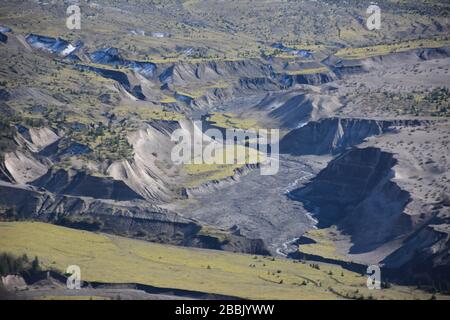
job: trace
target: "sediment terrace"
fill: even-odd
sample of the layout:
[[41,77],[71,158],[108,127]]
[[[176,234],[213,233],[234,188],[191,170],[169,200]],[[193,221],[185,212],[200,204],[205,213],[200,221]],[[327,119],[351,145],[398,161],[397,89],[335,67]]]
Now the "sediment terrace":
[[[230,184],[207,186],[194,192],[193,199],[180,201],[173,207],[186,216],[220,228],[230,229],[250,238],[261,238],[268,246],[271,252],[276,254],[278,249],[285,251],[283,244],[288,241],[299,236],[314,226],[315,222],[301,204],[288,198],[286,193],[302,182],[310,179],[318,168],[311,168],[307,161],[294,157],[281,155],[279,172],[275,175],[261,176],[259,169],[254,169],[242,176],[237,177],[236,181]],[[319,165],[312,161],[314,166]]]

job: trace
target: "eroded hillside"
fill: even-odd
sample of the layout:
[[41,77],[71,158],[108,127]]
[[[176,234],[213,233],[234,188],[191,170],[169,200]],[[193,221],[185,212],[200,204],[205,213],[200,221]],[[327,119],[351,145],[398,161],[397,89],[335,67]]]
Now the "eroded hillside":
[[[84,15],[81,31],[65,28],[65,2],[9,1],[0,4],[0,76],[0,216],[2,220],[36,220],[73,228],[106,233],[162,243],[255,254],[285,256],[337,263],[352,261],[360,265],[379,264],[397,281],[440,285],[439,290],[448,290],[449,276],[449,128],[450,41],[448,37],[448,4],[434,2],[380,1],[385,13],[383,30],[370,32],[364,27],[365,7],[353,0],[345,8],[335,1],[234,1],[230,2],[200,1],[79,1]],[[217,151],[225,144],[208,134],[210,128],[223,133],[228,129],[262,129],[280,129],[279,171],[273,176],[261,176],[259,169],[268,160],[261,157],[248,164],[201,163],[177,165],[170,156],[177,143],[171,135],[181,128],[200,141],[216,144]]]

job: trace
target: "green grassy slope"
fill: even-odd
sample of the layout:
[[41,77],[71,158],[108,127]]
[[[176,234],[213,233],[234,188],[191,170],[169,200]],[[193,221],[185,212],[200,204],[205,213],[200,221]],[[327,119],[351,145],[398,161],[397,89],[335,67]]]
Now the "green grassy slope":
[[320,270],[304,264],[290,260],[217,251],[177,247],[157,244],[114,236],[70,229],[49,224],[34,222],[0,222],[0,247],[2,251],[9,252],[17,255],[25,253],[29,256],[38,256],[44,266],[64,272],[68,265],[75,264],[81,266],[82,280],[115,283],[139,283],[162,287],[176,288],[258,299],[341,299],[340,295],[372,297],[379,299],[428,299],[432,295],[407,287],[393,286],[389,289],[375,290],[370,291],[365,287],[366,277],[331,265],[320,265]]

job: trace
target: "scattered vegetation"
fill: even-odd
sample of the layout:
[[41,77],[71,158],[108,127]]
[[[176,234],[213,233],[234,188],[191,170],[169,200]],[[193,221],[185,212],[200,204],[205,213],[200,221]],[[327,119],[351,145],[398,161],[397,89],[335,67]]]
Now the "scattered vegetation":
[[27,274],[31,275],[41,271],[41,268],[39,260],[37,256],[31,261],[28,257],[26,253],[20,256],[16,256],[12,254],[8,253],[0,253],[0,276],[13,275],[20,275]]
[[207,120],[211,122],[215,126],[223,128],[229,128],[240,129],[244,130],[255,129],[253,130],[260,128],[256,120],[249,118],[244,119],[240,117],[235,114],[229,113],[224,113],[214,112],[208,115]]
[[195,187],[207,182],[223,180],[223,179],[234,176],[237,170],[247,164],[256,164],[264,160],[257,150],[245,146],[237,145],[233,148],[224,148],[223,145],[219,145],[212,156],[207,163],[203,162],[196,164],[194,158],[191,164],[185,164],[184,167],[185,171],[191,176],[190,182],[185,186],[190,187]]
[[[343,261],[347,261],[346,257],[336,252],[336,246],[334,241],[336,237],[336,231],[335,227],[331,227],[324,229],[314,229],[307,232],[304,236],[305,236],[315,241],[312,243],[299,245],[299,251],[306,254],[317,255],[326,258],[339,260]],[[318,265],[313,265],[313,267],[318,267]]]
[[[16,32],[25,34],[38,30],[43,34],[71,39],[83,39],[88,47],[101,46],[111,46],[127,52],[136,60],[166,63],[187,59],[196,59],[258,57],[261,49],[270,50],[270,43],[281,41],[289,45],[295,44],[300,48],[314,48],[337,42],[354,46],[378,43],[384,38],[388,41],[399,39],[407,34],[411,38],[424,38],[440,33],[445,35],[446,29],[440,30],[435,25],[445,25],[445,21],[448,4],[444,2],[427,2],[379,0],[378,4],[383,10],[383,33],[368,31],[358,17],[365,17],[367,4],[352,0],[345,6],[338,0],[329,0],[324,2],[280,1],[256,2],[249,0],[222,2],[208,1],[149,1],[131,0],[116,2],[123,9],[103,14],[108,1],[98,0],[95,6],[86,4],[81,7],[85,15],[92,18],[86,20],[82,29],[75,32],[65,28],[65,15],[53,14],[57,12],[63,12],[64,4],[56,5],[54,11],[49,11],[47,6],[37,3],[22,5],[12,2],[2,6],[2,23],[11,26]],[[130,16],[133,16],[133,28],[144,31],[133,34],[122,26],[130,24]],[[151,36],[154,30],[168,35],[161,38]],[[151,12],[153,17],[150,22],[146,15]],[[417,28],[417,25],[431,26],[427,28]],[[186,20],[187,15],[192,18]],[[348,21],[344,24],[339,22]]]
[[127,128],[119,125],[109,125],[111,126],[104,125],[101,121],[97,124],[88,126],[87,128],[72,131],[69,135],[70,139],[80,143],[89,147],[93,152],[86,154],[85,157],[98,161],[106,161],[104,160],[112,161],[125,159],[129,159],[133,157],[133,149],[127,138]]
[[287,74],[292,75],[306,75],[311,74],[324,73],[329,72],[328,68],[324,67],[317,67],[319,68],[301,69],[303,70],[288,71]]
[[450,116],[450,90],[447,88],[437,88],[433,90],[428,94],[423,97],[423,101],[429,105],[429,111],[432,116]]
[[437,40],[429,39],[431,40],[426,39],[422,40],[415,40],[402,42],[391,44],[386,44],[370,46],[354,48],[346,48],[338,50],[335,55],[341,58],[348,59],[360,59],[392,53],[405,51],[418,48],[429,48],[440,47],[445,46],[450,44],[450,40],[448,39]]
[[[133,107],[122,106],[114,108],[114,114],[121,118],[132,118],[133,116],[138,119],[145,121],[152,120],[159,120],[176,121],[184,119],[184,115],[176,111],[172,111],[165,107],[157,108],[151,108],[147,106],[135,106]],[[170,103],[167,100],[166,103]]]
[[[430,295],[416,289],[392,285],[390,289],[370,291],[366,287],[366,278],[336,266],[328,266],[320,270],[284,259],[273,259],[269,257],[249,255],[226,252],[178,247],[71,229],[38,222],[0,222],[0,248],[17,255],[39,256],[39,264],[44,270],[51,268],[63,273],[68,265],[75,263],[81,267],[83,280],[113,283],[140,283],[162,287],[184,289],[258,299],[325,299],[336,298],[336,294],[326,289],[330,287],[341,293],[349,292],[357,290],[366,296],[372,293],[376,299],[427,299]],[[335,274],[344,273],[338,282],[327,273],[331,270]],[[302,289],[301,282],[307,281],[308,290]],[[255,267],[249,268],[250,263]]]
[[10,152],[15,150],[14,136],[15,132],[15,128],[8,122],[1,120],[0,123],[0,159],[2,158],[4,153]]
[[[377,108],[381,111],[398,115],[430,116],[441,117],[450,117],[450,94],[448,88],[436,88],[430,91],[416,91],[403,93],[401,92],[388,92],[384,91],[359,93],[354,93],[347,98],[350,100],[357,96],[361,96],[363,100],[362,102],[366,107]],[[381,100],[383,103],[379,104]]]

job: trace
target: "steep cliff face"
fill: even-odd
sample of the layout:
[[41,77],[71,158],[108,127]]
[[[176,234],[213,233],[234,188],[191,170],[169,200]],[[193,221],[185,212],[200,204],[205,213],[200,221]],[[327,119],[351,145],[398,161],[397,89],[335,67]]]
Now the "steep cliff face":
[[[309,66],[319,66],[324,70],[324,65],[311,63],[304,65],[297,64],[291,68],[287,68],[278,62],[257,58],[229,60],[206,60],[198,62],[179,61],[168,63],[153,63],[149,61],[140,61],[129,59],[118,49],[113,47],[95,48],[91,50],[81,49],[83,45],[79,42],[72,44],[67,40],[36,35],[28,35],[25,43],[37,52],[43,50],[57,58],[64,57],[66,61],[79,71],[91,71],[104,78],[113,80],[115,89],[124,100],[138,100],[147,101],[158,104],[168,96],[176,100],[173,104],[177,107],[184,109],[203,109],[210,108],[228,100],[232,97],[290,88],[303,84],[318,85],[335,80],[337,76],[330,70],[314,73],[300,73]],[[194,92],[194,94],[183,94],[183,92]]]
[[146,240],[177,245],[191,246],[221,250],[226,250],[258,254],[267,254],[268,252],[263,242],[258,239],[250,239],[224,231],[219,232],[209,228],[208,231],[204,231],[202,226],[196,222],[182,217],[176,213],[159,207],[142,200],[122,201],[56,194],[45,191],[39,191],[30,186],[26,187],[1,183],[0,188],[0,203],[4,209],[0,212],[0,216],[4,219],[13,220],[26,220],[30,219],[54,223],[70,227],[95,231],[101,231]]
[[[449,226],[450,206],[447,198],[429,208],[431,212],[422,213],[424,217],[428,215],[427,219],[420,219],[408,213],[407,206],[413,199],[411,194],[402,189],[394,180],[397,161],[392,154],[373,147],[360,149],[353,148],[344,152],[333,160],[313,179],[303,187],[291,191],[288,197],[302,202],[309,211],[314,213],[319,222],[319,228],[335,225],[342,234],[350,236],[351,244],[348,254],[371,254],[377,250],[381,254],[379,264],[383,266],[391,277],[408,284],[423,284],[435,286],[440,290],[446,291],[449,283],[450,247],[450,230]],[[384,251],[383,246],[391,242],[397,248],[393,251]],[[415,121],[406,123],[413,125]],[[322,153],[328,153],[327,148]]]
[[[154,90],[158,87],[168,95],[176,99],[179,105],[193,109],[207,109],[238,95],[253,94],[260,92],[276,91],[282,88],[290,88],[299,84],[318,85],[335,80],[337,77],[333,72],[329,71],[293,75],[289,74],[281,67],[258,58],[237,60],[208,60],[195,63],[182,61],[171,63],[154,64],[150,62],[143,62],[128,60],[122,57],[117,48],[103,48],[86,54],[89,60],[97,64],[123,67],[121,71],[79,64],[76,66],[82,70],[89,70],[95,72],[103,77],[114,80],[129,94],[128,98],[135,98],[141,100],[147,100],[154,96]],[[182,94],[190,90],[198,91],[196,95]]]
[[387,131],[391,124],[390,122],[364,119],[353,119],[328,118],[311,122],[300,128],[290,131],[280,142],[280,151],[283,153],[289,153],[295,155],[302,155],[313,154],[317,155],[328,154],[337,154],[342,152],[347,148],[360,144],[368,137],[381,134]]
[[125,59],[120,56],[118,49],[114,48],[106,48],[95,51],[89,55],[90,60],[95,63],[116,66],[122,66],[133,70],[140,74],[146,78],[151,79],[155,76],[157,68],[156,64],[149,62],[145,62],[130,60]]
[[8,140],[11,147],[1,155],[2,161],[1,167],[3,172],[3,180],[13,182],[21,183],[23,184],[32,181],[46,173],[48,165],[46,159],[41,159],[38,154],[41,151],[46,147],[59,140],[59,136],[52,130],[46,127],[38,128],[27,128],[22,126],[12,127],[13,136],[4,137],[5,140]]
[[359,59],[347,59],[334,56],[330,56],[323,61],[336,75],[341,76],[364,72],[401,63],[415,63],[426,60],[445,58],[450,56],[450,46],[439,48],[432,48],[414,49],[401,52],[397,52],[371,57]]
[[368,71],[366,66],[364,65],[363,61],[357,59],[349,60],[344,59],[334,56],[330,56],[323,61],[337,76],[341,77]]
[[60,137],[51,129],[47,127],[33,128],[34,127],[29,128],[18,126],[17,130],[19,134],[16,136],[16,140],[19,145],[23,145],[27,147],[30,151],[35,152],[40,151],[51,144],[57,141]]
[[29,34],[25,38],[28,44],[34,48],[46,51],[53,54],[57,54],[64,57],[70,56],[72,54],[76,53],[84,44],[80,41],[72,44],[68,41],[60,38],[56,38],[40,35],[33,34]]
[[442,59],[450,56],[450,46],[446,46],[439,48],[430,48],[416,49],[400,52],[391,53],[386,55],[382,55],[368,58],[362,60],[362,62],[366,67],[368,69],[379,68],[400,63],[416,63],[425,60]]
[[7,43],[8,39],[8,36],[1,32],[0,33],[0,42],[5,43]]
[[31,153],[25,151],[15,150],[17,151],[6,153],[4,156],[4,166],[7,171],[16,183],[26,183],[34,180],[42,175],[47,171],[47,167],[35,158]]
[[14,183],[15,181],[13,177],[9,171],[6,167],[4,162],[0,162],[0,179],[1,181],[5,181],[9,183]]
[[258,59],[248,59],[246,60],[214,61],[208,61],[197,63],[180,62],[170,65],[162,66],[163,70],[159,76],[159,80],[163,83],[170,83],[176,85],[185,85],[191,82],[203,82],[222,81],[226,79],[253,78],[258,77],[269,77],[271,74],[271,67]]
[[417,283],[433,285],[438,289],[445,292],[449,290],[450,278],[450,221],[447,219],[444,220],[435,218],[406,239],[401,247],[385,258],[382,262],[386,268],[396,270],[396,275],[406,283]]
[[104,68],[101,68],[79,64],[75,66],[80,70],[85,71],[90,71],[96,73],[104,78],[109,79],[116,81],[120,89],[124,90],[128,94],[127,96],[133,100],[145,100],[146,98],[142,90],[142,86],[139,84],[132,84],[127,73],[122,71],[113,70]]
[[133,190],[147,200],[155,202],[166,202],[178,195],[170,187],[173,182],[172,178],[179,168],[173,166],[170,157],[172,148],[174,144],[170,139],[170,134],[175,130],[181,127],[179,121],[152,121],[152,123],[135,132],[130,133],[128,138],[129,142],[133,147],[134,155],[132,159],[115,162],[107,169],[107,174],[117,180],[121,180]]
[[352,149],[337,157],[309,183],[305,186],[290,193],[291,198],[304,202],[309,209],[317,214],[320,226],[336,225],[346,234],[350,234],[353,244],[350,253],[357,253],[368,252],[389,241],[410,231],[412,227],[410,219],[403,211],[410,198],[409,193],[399,188],[391,179],[393,175],[392,167],[397,163],[392,154],[384,152],[377,148],[370,147],[362,149]]
[[263,91],[274,91],[280,88],[280,84],[275,80],[277,79],[273,79],[266,77],[257,78],[253,77],[252,78],[248,77],[244,77],[239,79],[239,84],[235,89],[236,93],[244,90]]
[[379,135],[389,132],[393,132],[395,126],[416,126],[428,123],[427,121],[413,120],[378,120],[350,118],[327,118],[317,121],[312,121],[301,127],[290,131],[280,142],[280,152],[295,155],[306,155],[311,154],[315,155],[334,154],[338,154],[353,146],[360,144],[365,141],[368,137]]
[[227,187],[240,181],[241,178],[253,170],[256,170],[260,168],[260,164],[246,164],[244,167],[238,168],[234,170],[234,175],[224,179],[218,180],[212,180],[198,186],[190,188],[186,188],[185,191],[188,197],[193,197],[194,199],[196,195],[202,195],[217,191]]
[[334,97],[308,92],[297,91],[293,91],[278,93],[268,93],[265,98],[251,109],[255,111],[267,113],[268,117],[275,119],[279,123],[281,127],[294,129],[311,121],[317,120],[328,116],[341,107],[339,100]]
[[297,84],[319,85],[333,81],[337,79],[337,75],[332,72],[318,72],[320,73],[305,74],[293,75],[287,74],[283,74],[280,78],[280,84],[284,87],[291,87]]
[[50,170],[44,175],[29,184],[60,194],[91,197],[98,199],[110,199],[122,201],[137,199],[143,199],[141,196],[132,190],[122,181],[113,179],[106,177],[100,177],[92,176],[81,171],[58,169],[60,170]]

